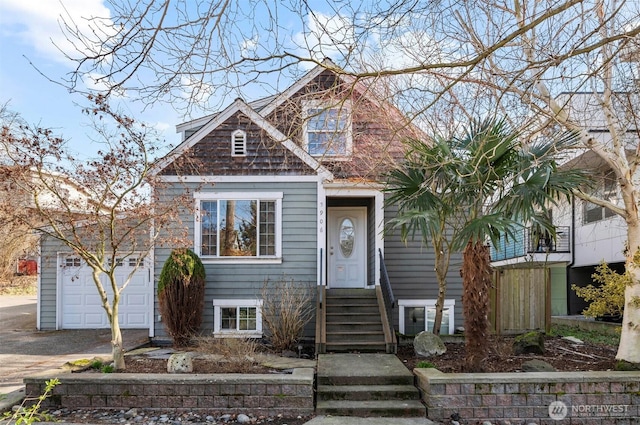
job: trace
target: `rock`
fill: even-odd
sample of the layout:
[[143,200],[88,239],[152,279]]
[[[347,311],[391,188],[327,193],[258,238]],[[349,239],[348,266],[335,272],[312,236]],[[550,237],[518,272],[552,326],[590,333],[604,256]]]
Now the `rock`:
[[562,337],[562,339],[575,344],[583,344],[585,343],[581,340],[575,337],[571,336],[566,336]]
[[454,334],[464,334],[464,329],[465,331],[464,327],[460,326],[461,327],[456,327],[454,331]]
[[251,418],[248,416],[244,414],[239,414],[236,419],[238,423],[242,424],[251,422]]
[[422,331],[415,337],[413,343],[416,354],[421,357],[427,357],[440,355],[446,353],[446,348],[444,344],[440,338],[432,333],[426,331]]
[[555,368],[550,364],[541,360],[535,359],[522,363],[522,370],[526,372],[554,372]]
[[231,419],[231,415],[229,414],[225,414],[221,416],[220,415],[219,420],[226,422],[227,422]]
[[489,421],[485,421],[481,424],[484,425],[494,425]]
[[193,372],[193,364],[192,357],[191,353],[173,353],[169,358],[167,364],[167,373],[189,373]]
[[207,422],[214,422],[215,420],[215,418],[213,416],[209,415],[208,416],[207,415],[205,419],[206,421]]
[[124,417],[127,419],[130,419],[136,416],[137,416],[137,410],[134,408],[131,409],[124,413]]
[[537,331],[533,331],[518,336],[514,339],[513,346],[513,354],[518,355],[529,353],[536,354],[544,354],[544,333]]

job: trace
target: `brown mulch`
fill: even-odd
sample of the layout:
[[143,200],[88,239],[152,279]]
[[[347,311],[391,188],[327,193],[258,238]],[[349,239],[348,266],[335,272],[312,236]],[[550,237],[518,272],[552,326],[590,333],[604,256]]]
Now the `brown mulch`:
[[[545,351],[544,355],[534,354],[514,355],[512,349],[513,337],[499,336],[490,336],[488,355],[483,363],[484,371],[489,373],[522,371],[522,363],[529,360],[538,359],[549,363],[558,371],[602,371],[613,370],[616,362],[615,357],[617,348],[606,345],[588,343],[580,344],[574,344],[560,337],[545,337]],[[419,361],[428,361],[434,364],[438,370],[447,373],[458,373],[463,372],[465,353],[464,341],[454,343],[445,343],[448,352],[440,356],[431,357],[427,359],[416,356],[412,345],[405,345],[398,348],[398,356],[411,371]]]

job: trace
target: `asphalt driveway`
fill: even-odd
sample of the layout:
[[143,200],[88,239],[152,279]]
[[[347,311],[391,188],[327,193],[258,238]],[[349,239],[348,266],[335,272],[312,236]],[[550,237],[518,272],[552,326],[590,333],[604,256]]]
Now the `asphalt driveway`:
[[[0,396],[24,388],[22,378],[62,366],[66,362],[83,358],[91,358],[96,357],[111,358],[110,329],[86,330],[36,331],[36,296],[4,296],[0,297]],[[126,350],[148,342],[148,330],[123,330],[123,337]]]

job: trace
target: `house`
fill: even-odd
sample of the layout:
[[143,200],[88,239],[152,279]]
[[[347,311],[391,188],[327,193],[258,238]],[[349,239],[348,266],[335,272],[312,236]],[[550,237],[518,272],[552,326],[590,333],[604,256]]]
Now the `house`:
[[[384,174],[403,154],[402,139],[409,137],[424,137],[396,108],[376,98],[371,87],[353,81],[327,59],[277,95],[249,103],[239,98],[219,112],[176,126],[184,141],[157,163],[153,173],[163,183],[154,189],[157,197],[171,203],[175,197],[189,195],[194,208],[184,208],[179,227],[187,227],[191,247],[201,258],[207,271],[202,332],[219,336],[261,337],[264,333],[261,312],[261,292],[265,281],[289,280],[314,291],[316,314],[304,336],[315,341],[318,351],[348,349],[393,351],[395,332],[415,334],[432,326],[438,289],[432,249],[419,241],[402,242],[398,233],[385,232],[385,224],[395,213],[395,208],[385,206]],[[42,250],[56,253],[56,260],[42,266],[39,329],[90,328],[108,326],[99,307],[87,301],[95,290],[80,259],[59,247],[47,246]],[[150,337],[166,338],[155,292],[161,269],[173,246],[156,245],[152,257],[137,272],[121,317],[122,327],[148,328]],[[461,282],[455,255],[450,275],[442,332],[451,333],[462,323]],[[123,274],[134,265],[123,261]],[[362,311],[355,303],[367,304]]]
[[[541,314],[550,315],[579,315],[587,305],[571,288],[572,283],[582,287],[593,283],[591,276],[598,265],[604,261],[614,270],[624,272],[624,252],[626,237],[626,225],[623,219],[608,209],[574,197],[570,202],[563,200],[551,208],[551,217],[557,232],[555,240],[531,227],[524,227],[516,240],[505,240],[491,251],[492,264],[499,272],[499,278],[511,279],[509,275],[519,274],[520,280],[524,276],[538,281],[537,289],[531,289],[544,298],[535,302],[544,310]],[[565,93],[559,97],[560,104],[565,104],[570,116],[586,128],[592,136],[605,143],[610,143],[611,136],[605,122],[601,106],[595,93]],[[591,170],[594,180],[594,186],[586,189],[595,195],[618,203],[622,202],[613,172],[602,159],[591,151],[580,149],[568,156],[561,167],[581,168]],[[632,124],[622,138],[629,148],[628,152],[631,157],[638,142],[638,134]]]
[[[433,253],[418,240],[404,244],[397,234],[385,234],[385,224],[394,214],[394,209],[384,206],[383,175],[403,153],[402,138],[424,136],[393,107],[375,98],[370,87],[352,81],[327,60],[276,96],[248,103],[239,98],[222,111],[178,126],[184,141],[157,164],[156,172],[165,183],[159,196],[170,201],[173,196],[188,191],[193,195],[194,211],[182,217],[193,240],[193,248],[205,265],[207,277],[203,328],[218,336],[259,336],[263,334],[260,310],[260,291],[266,279],[286,278],[315,291],[318,314],[308,333],[318,344],[326,337],[326,349],[339,350],[341,345],[353,347],[359,337],[369,332],[364,319],[353,316],[343,320],[351,323],[332,334],[329,316],[350,311],[358,293],[371,296],[375,304],[370,312],[379,322],[385,315],[398,332],[413,334],[429,327],[433,317],[437,289]],[[443,330],[452,333],[456,324],[461,324],[461,281],[458,271],[452,266]],[[155,250],[154,276],[156,281],[171,248],[157,246]],[[385,282],[390,282],[395,302],[386,310],[378,306]],[[165,335],[161,319],[155,315],[153,334],[159,337]],[[373,340],[355,347],[378,349],[384,342]],[[387,329],[387,341],[395,335]]]

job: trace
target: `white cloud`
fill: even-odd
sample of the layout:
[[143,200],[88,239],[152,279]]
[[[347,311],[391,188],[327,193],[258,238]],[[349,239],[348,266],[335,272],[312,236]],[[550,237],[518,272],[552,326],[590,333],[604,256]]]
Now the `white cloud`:
[[[103,0],[0,0],[0,12],[2,16],[2,30],[5,34],[10,33],[33,47],[41,54],[55,60],[63,62],[67,60],[61,52],[73,55],[76,49],[67,39],[62,29],[64,22],[75,27],[82,33],[90,34],[91,28],[101,27],[101,31],[105,31],[106,27],[102,23],[111,24],[109,9],[103,4]],[[84,49],[81,45],[76,44],[76,47]]]
[[353,26],[348,19],[339,15],[329,16],[318,12],[308,15],[306,32],[301,32],[296,34],[293,39],[294,43],[301,49],[311,54],[313,59],[320,61],[326,57],[336,60],[346,55],[354,47],[355,39],[353,33]]

